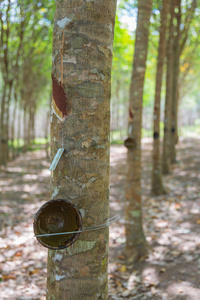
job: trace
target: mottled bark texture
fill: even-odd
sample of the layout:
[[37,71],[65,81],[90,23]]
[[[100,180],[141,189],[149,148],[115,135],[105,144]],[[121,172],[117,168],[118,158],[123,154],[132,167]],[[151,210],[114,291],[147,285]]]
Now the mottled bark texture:
[[132,76],[130,91],[129,123],[128,128],[129,136],[125,144],[128,148],[127,163],[127,181],[125,205],[126,235],[126,243],[125,254],[129,260],[133,260],[144,254],[147,245],[143,231],[142,222],[141,199],[141,138],[142,116],[142,112],[143,90],[146,65],[150,19],[152,7],[152,0],[146,0],[144,1],[140,0],[138,3],[138,12],[135,45]]
[[[179,73],[180,57],[183,50],[187,41],[191,22],[194,16],[195,10],[197,6],[197,1],[193,0],[190,5],[186,12],[182,16],[181,5],[181,0],[175,0],[174,4],[176,8],[175,14],[174,16],[176,25],[174,29],[174,45],[173,52],[174,50],[173,60],[174,58],[173,67],[173,77],[174,77],[172,89],[172,96],[171,119],[171,148],[170,153],[171,163],[176,163],[176,149],[175,145],[177,144],[178,140],[178,119],[179,97]],[[184,23],[184,27],[181,31],[181,24]],[[185,19],[183,21],[181,17],[185,15]]]
[[165,56],[166,39],[167,19],[169,8],[169,0],[163,0],[162,4],[161,15],[160,35],[159,42],[158,53],[157,64],[156,83],[155,94],[154,109],[154,113],[153,120],[154,118],[153,129],[153,155],[152,159],[153,163],[152,176],[152,195],[160,195],[166,192],[163,186],[162,179],[161,159],[160,154],[160,113],[161,93],[163,73],[163,68]]
[[19,75],[18,67],[19,69],[19,56],[21,50],[24,31],[24,26],[22,21],[21,31],[19,33],[19,41],[16,55],[11,55],[12,51],[11,48],[11,24],[12,14],[11,12],[13,8],[12,5],[13,4],[11,0],[6,1],[5,7],[6,6],[5,10],[0,11],[0,65],[2,81],[2,97],[0,100],[1,103],[0,108],[0,155],[0,165],[6,165],[9,158],[10,147],[9,146],[9,137],[10,115],[10,103],[12,96],[13,90],[13,86],[16,81],[17,84],[17,80]]
[[180,54],[179,56],[180,50],[180,38],[181,34],[180,30],[181,20],[181,0],[176,0],[176,6],[177,11],[175,14],[176,24],[175,28],[174,43],[174,49],[173,60],[174,58],[173,67],[173,75],[172,96],[171,117],[171,146],[170,153],[171,163],[175,163],[176,159],[176,150],[175,146],[177,141],[178,133],[177,134],[178,128],[177,129],[178,108],[178,86],[179,74],[179,70]]
[[170,18],[169,31],[167,45],[167,63],[166,84],[166,91],[165,106],[164,127],[163,149],[163,153],[162,168],[163,174],[168,174],[170,171],[170,167],[171,163],[170,159],[171,137],[171,116],[172,96],[173,74],[173,47],[174,41],[173,36],[174,26],[173,22],[174,18],[174,9],[175,5],[173,1],[174,0],[171,0],[170,9]]
[[0,165],[6,165],[5,152],[4,150],[6,141],[5,132],[5,120],[4,122],[5,114],[5,106],[6,100],[7,84],[5,83],[4,85],[3,92],[1,100],[1,110],[0,127]]
[[3,93],[1,107],[1,112],[0,131],[0,165],[2,165],[6,166],[9,156],[9,149],[8,145],[9,133],[9,106],[11,98],[12,89],[12,85],[13,81],[9,81],[7,85],[5,82]]
[[[116,1],[110,0],[87,1],[79,0],[75,1],[69,0],[57,1],[53,39],[53,67],[52,76],[63,91],[54,95],[54,106],[59,103],[57,112],[58,118],[54,113],[51,119],[51,160],[53,159],[58,149],[63,146],[65,150],[51,178],[51,194],[54,199],[67,199],[77,206],[82,215],[83,227],[91,226],[103,223],[108,219],[109,211],[109,166],[110,98],[110,83],[114,26],[115,17]],[[100,230],[82,233],[76,242],[66,250],[49,251],[48,258],[47,299],[67,300],[84,299],[107,299],[107,274],[108,252],[108,236],[109,232],[108,227]]]

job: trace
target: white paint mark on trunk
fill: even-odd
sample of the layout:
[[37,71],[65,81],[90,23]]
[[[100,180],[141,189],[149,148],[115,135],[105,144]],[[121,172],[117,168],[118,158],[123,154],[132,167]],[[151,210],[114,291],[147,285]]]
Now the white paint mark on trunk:
[[60,254],[55,254],[54,258],[53,259],[54,263],[56,261],[61,261],[62,257],[62,255]]
[[94,141],[98,142],[100,141],[100,137],[98,136],[94,136],[93,135],[92,140],[96,140]]
[[80,211],[82,218],[86,217],[85,216],[85,210],[83,209],[78,210]]
[[111,45],[107,46],[107,50],[108,48],[112,53],[113,49],[113,44],[109,44]]
[[54,193],[52,194],[52,198],[54,198],[58,193],[58,188],[56,186]]
[[99,145],[95,147],[98,149],[103,149],[107,148],[103,145]]
[[105,272],[102,276],[98,278],[101,284],[104,284],[102,283],[106,282],[107,278],[107,273]]
[[76,64],[77,63],[76,58],[77,57],[73,56],[65,55],[63,61],[63,63],[71,63]]
[[60,281],[61,279],[65,278],[65,275],[57,275],[56,273],[55,277],[56,281]]
[[65,18],[58,20],[57,20],[56,24],[63,29],[65,28],[65,26],[71,22],[71,19],[70,19],[66,17]]
[[113,25],[111,23],[109,26],[110,31],[112,32],[113,30]]

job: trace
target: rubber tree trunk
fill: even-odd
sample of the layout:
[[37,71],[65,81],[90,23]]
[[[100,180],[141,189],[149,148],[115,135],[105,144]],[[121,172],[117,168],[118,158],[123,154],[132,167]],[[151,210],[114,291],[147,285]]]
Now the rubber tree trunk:
[[31,144],[33,145],[35,141],[35,120],[36,110],[35,105],[33,108],[32,106],[31,121]]
[[51,106],[52,92],[49,99],[50,100],[49,102],[49,106],[47,107],[46,114],[45,132],[46,146],[45,148],[46,152],[46,158],[49,159],[49,149],[48,151],[49,146],[49,142],[50,126],[49,127],[50,120],[51,110]]
[[178,88],[179,74],[179,70],[180,54],[179,56],[180,48],[180,35],[181,15],[181,0],[177,0],[176,6],[177,10],[177,13],[175,14],[175,18],[177,21],[175,30],[176,34],[174,38],[174,52],[173,59],[174,57],[173,70],[173,75],[174,81],[173,79],[172,93],[172,97],[171,118],[171,147],[170,151],[171,163],[175,163],[176,161],[176,149],[175,147],[177,139],[178,133],[177,123],[178,113]]
[[7,88],[7,84],[5,81],[4,86],[1,101],[1,110],[0,127],[0,166],[3,165],[5,165],[4,150],[4,143],[6,143],[5,132],[5,120],[4,122],[5,117],[5,113],[6,97]]
[[[63,146],[65,150],[51,178],[51,194],[54,199],[67,199],[77,206],[82,215],[83,228],[103,223],[108,219],[109,211],[109,170],[110,118],[110,85],[112,54],[116,1],[111,0],[87,1],[64,1],[57,1],[53,38],[53,69],[52,73],[53,85],[53,107],[55,112],[51,118],[51,160],[53,159],[58,149]],[[82,233],[76,242],[68,248],[63,250],[49,250],[48,258],[47,285],[47,299],[67,300],[84,299],[107,299],[108,233],[108,227],[100,230]]]
[[11,123],[11,159],[14,160],[15,156],[15,141],[16,133],[15,135],[16,131],[15,129],[16,123],[16,119],[17,109],[17,105],[16,96],[14,96],[15,98],[14,106],[12,114],[12,119],[10,123]]
[[27,122],[27,126],[26,130],[28,131],[26,131],[27,135],[27,147],[30,147],[31,145],[31,137],[32,121],[32,113],[30,105],[28,108],[27,115],[27,120],[28,118]]
[[163,68],[165,56],[166,40],[167,19],[168,15],[169,7],[169,0],[163,0],[162,4],[161,17],[160,34],[158,52],[157,64],[156,83],[155,93],[154,110],[153,121],[154,119],[153,128],[153,158],[152,181],[152,195],[160,195],[166,192],[163,186],[162,179],[161,159],[160,154],[160,112],[161,94],[163,74]]
[[10,114],[9,106],[11,98],[12,88],[12,81],[10,81],[8,85],[8,90],[5,96],[5,103],[3,121],[3,130],[2,134],[3,140],[2,149],[2,159],[3,157],[2,163],[5,167],[9,159],[9,143],[8,145],[9,139],[9,116],[10,118],[9,112]]
[[23,152],[24,154],[27,150],[27,127],[28,129],[27,122],[27,108],[26,103],[24,103],[23,112],[23,144],[24,142],[23,147]]
[[17,121],[18,119],[17,126],[17,154],[18,156],[20,149],[20,147],[21,137],[22,139],[21,134],[21,115],[20,102],[18,102],[18,108]]
[[120,132],[120,97],[119,93],[120,89],[120,83],[118,80],[116,90],[116,101],[115,99],[116,103],[115,101],[116,105],[116,127],[119,132]]
[[172,95],[173,73],[173,45],[174,41],[173,36],[174,27],[173,23],[174,19],[174,2],[171,0],[170,11],[170,17],[169,32],[167,46],[167,63],[166,84],[166,93],[165,106],[164,127],[163,149],[163,153],[162,168],[163,174],[169,174],[170,170],[171,163],[170,159],[171,137],[171,117]]
[[143,255],[146,250],[146,245],[147,245],[143,231],[142,222],[141,193],[141,138],[142,116],[143,89],[146,64],[150,18],[152,7],[152,0],[144,0],[146,1],[138,0],[138,13],[135,45],[132,76],[130,91],[130,97],[129,120],[128,131],[129,135],[125,143],[128,149],[127,162],[127,185],[126,190],[125,211],[126,247],[124,253],[130,260],[135,260],[139,256]]

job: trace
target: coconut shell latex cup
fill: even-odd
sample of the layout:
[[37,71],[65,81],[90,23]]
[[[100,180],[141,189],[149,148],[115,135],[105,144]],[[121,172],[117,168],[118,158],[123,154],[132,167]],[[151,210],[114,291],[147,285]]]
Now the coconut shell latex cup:
[[[34,233],[39,243],[46,247],[50,249],[57,250],[66,248],[73,244],[78,238],[80,234],[82,227],[82,218],[80,212],[76,206],[67,200],[61,199],[57,199],[55,200],[51,200],[45,203],[37,212],[35,216],[33,225],[34,229]],[[60,234],[56,235],[55,233],[64,233],[66,232],[70,232],[65,234]],[[52,234],[54,235],[42,236],[39,235]],[[70,233],[71,232],[77,232],[78,233]]]

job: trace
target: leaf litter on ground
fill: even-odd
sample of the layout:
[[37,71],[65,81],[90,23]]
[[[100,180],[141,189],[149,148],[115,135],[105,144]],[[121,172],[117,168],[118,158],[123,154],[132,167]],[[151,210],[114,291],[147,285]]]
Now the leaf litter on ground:
[[[196,150],[200,145],[200,140],[185,139],[179,142],[177,156],[178,163],[174,167],[172,173],[164,177],[164,183],[168,193],[164,195],[155,197],[151,195],[151,153],[152,145],[150,140],[145,140],[142,145],[143,151],[143,177],[142,181],[143,193],[143,210],[144,228],[147,240],[151,248],[147,257],[131,265],[126,264],[122,252],[125,244],[124,217],[124,206],[126,171],[126,149],[122,146],[111,146],[111,179],[110,212],[111,216],[118,214],[122,217],[118,222],[110,225],[109,294],[109,299],[136,299],[140,300],[147,299],[180,299],[180,294],[183,299],[200,300],[200,220],[199,216],[200,198],[199,188],[200,184],[199,168],[200,164],[199,154]],[[48,169],[50,164],[46,157],[46,152],[41,150],[37,152],[29,152],[19,157],[14,161],[9,163],[7,168],[2,168],[0,175],[0,225],[0,286],[1,294],[0,299],[45,299],[47,251],[33,237],[32,223],[34,215],[41,205],[50,199],[49,188],[49,181],[50,173]]]

